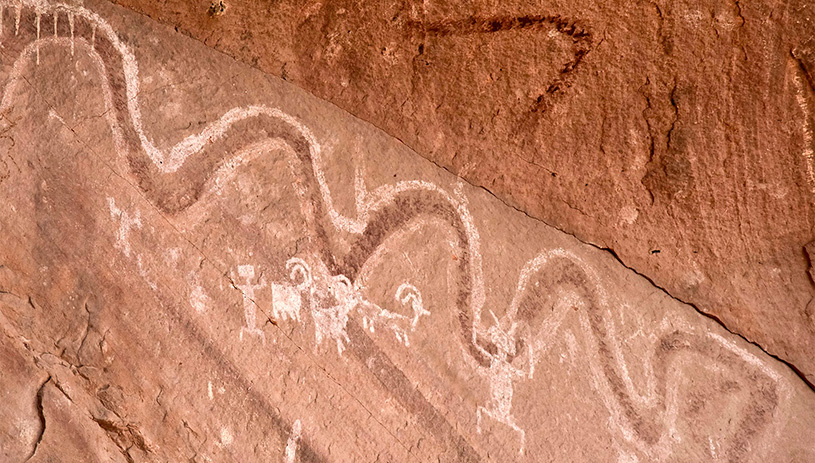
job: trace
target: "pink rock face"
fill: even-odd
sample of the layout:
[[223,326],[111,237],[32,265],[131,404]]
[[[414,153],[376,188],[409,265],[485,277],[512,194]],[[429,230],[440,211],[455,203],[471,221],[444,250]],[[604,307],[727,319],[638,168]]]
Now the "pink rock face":
[[2,102],[0,219],[0,456],[4,461],[586,461],[814,461],[815,394],[790,368],[701,314],[674,299],[603,252],[501,203],[492,195],[431,164],[390,136],[325,102],[118,7],[97,0],[82,6],[45,3],[0,3]]

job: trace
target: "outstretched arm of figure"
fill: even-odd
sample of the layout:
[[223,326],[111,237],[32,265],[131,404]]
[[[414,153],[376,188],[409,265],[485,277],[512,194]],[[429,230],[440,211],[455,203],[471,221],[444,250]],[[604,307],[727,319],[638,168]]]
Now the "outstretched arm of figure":
[[488,359],[490,359],[494,356],[484,348],[478,341],[478,330],[474,329],[473,334],[473,346],[482,354]]
[[[473,326],[473,344],[476,348],[479,351],[486,357],[492,359],[495,355],[486,350],[478,341],[478,336],[484,332],[477,327]],[[500,323],[493,311],[489,310],[495,324],[500,327]],[[488,333],[485,338],[489,339],[490,337]],[[479,321],[474,321],[474,325],[478,322]]]

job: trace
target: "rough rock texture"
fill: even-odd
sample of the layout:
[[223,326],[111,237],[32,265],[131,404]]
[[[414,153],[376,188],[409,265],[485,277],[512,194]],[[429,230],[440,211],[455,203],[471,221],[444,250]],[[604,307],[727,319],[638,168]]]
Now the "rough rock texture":
[[597,246],[612,249],[623,262],[675,296],[722,320],[726,326],[794,365],[813,382],[815,374],[815,304],[809,304],[814,294],[803,246],[815,238],[815,162],[812,129],[815,118],[815,4],[806,0],[776,1],[585,1],[355,2],[116,0],[256,67],[295,83],[386,131],[432,161],[495,193],[505,202]]
[[0,51],[2,175],[0,199],[0,461],[242,461],[502,461],[662,461],[815,462],[815,393],[790,368],[624,267],[612,255],[531,218],[429,162],[382,131],[309,94],[122,8],[94,0],[82,6],[0,3]]

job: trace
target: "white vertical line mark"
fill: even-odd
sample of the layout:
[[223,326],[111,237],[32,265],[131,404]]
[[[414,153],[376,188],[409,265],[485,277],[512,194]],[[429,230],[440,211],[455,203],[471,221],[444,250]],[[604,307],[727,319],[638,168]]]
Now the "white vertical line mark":
[[302,430],[302,426],[300,421],[298,418],[293,424],[291,433],[288,439],[285,451],[285,455],[284,463],[294,463],[296,456],[296,452],[298,444],[298,441],[300,438]]
[[19,34],[19,29],[21,18],[21,14],[22,6],[21,4],[16,7],[15,28],[15,36]]
[[75,44],[74,31],[74,17],[73,13],[68,13],[71,42],[71,54],[73,57],[74,53]]
[[813,137],[811,128],[809,123],[810,113],[807,108],[807,103],[804,94],[804,84],[799,72],[795,73],[793,79],[796,85],[796,101],[801,109],[803,118],[802,127],[804,146],[802,153],[806,164],[807,174],[807,178],[810,184],[810,191],[815,193],[815,154],[813,151]]

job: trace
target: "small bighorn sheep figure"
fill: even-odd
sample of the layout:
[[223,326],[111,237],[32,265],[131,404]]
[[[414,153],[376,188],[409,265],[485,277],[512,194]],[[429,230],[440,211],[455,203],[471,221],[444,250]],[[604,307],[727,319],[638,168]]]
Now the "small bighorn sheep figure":
[[376,324],[380,324],[384,325],[393,332],[398,341],[408,347],[410,346],[408,332],[415,331],[421,316],[431,314],[423,306],[421,295],[416,287],[408,283],[403,283],[398,288],[393,298],[398,302],[404,305],[410,304],[413,314],[413,318],[384,309],[377,305],[363,299],[360,307],[366,309],[366,313],[363,316],[363,326],[374,334]]
[[[296,288],[307,295],[310,310],[315,327],[315,334],[317,345],[321,344],[324,338],[330,338],[335,340],[340,355],[344,349],[344,343],[349,341],[345,328],[348,320],[348,314],[353,309],[352,302],[353,297],[350,280],[343,275],[330,275],[322,263],[318,261],[318,271],[314,273],[306,261],[300,258],[290,258],[285,266],[289,270],[291,279],[296,282]],[[297,317],[299,321],[299,307]]]
[[[399,286],[395,295],[396,301],[405,305],[409,304],[413,312],[413,318],[384,309],[378,305],[367,300],[362,294],[362,289],[343,275],[330,275],[327,268],[318,260],[314,272],[305,260],[298,258],[291,258],[286,265],[292,280],[296,282],[296,288],[307,295],[311,315],[315,325],[315,336],[318,346],[326,337],[335,340],[339,354],[343,352],[345,345],[349,340],[346,329],[350,313],[356,309],[362,313],[364,327],[370,331],[375,332],[374,324],[380,324],[391,330],[399,342],[409,346],[408,332],[416,329],[420,317],[431,313],[424,309],[420,292],[412,285],[405,283]],[[290,317],[299,319],[299,305],[281,312],[285,318]]]

